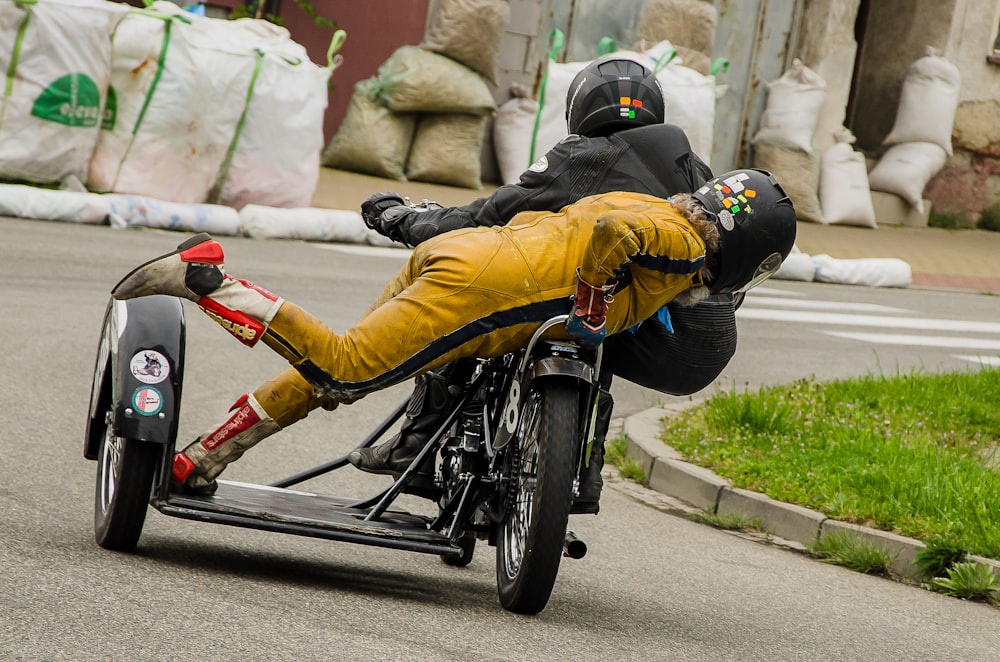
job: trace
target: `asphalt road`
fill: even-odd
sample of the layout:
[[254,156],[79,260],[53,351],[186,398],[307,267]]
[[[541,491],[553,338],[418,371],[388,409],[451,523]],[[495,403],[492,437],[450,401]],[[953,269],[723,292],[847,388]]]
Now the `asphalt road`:
[[[99,330],[108,290],[127,270],[184,240],[179,234],[0,219],[1,327],[7,350],[0,354],[0,569],[0,659],[53,660],[630,660],[995,660],[1000,649],[1000,610],[845,570],[653,510],[616,491],[606,489],[600,516],[574,516],[570,525],[590,546],[584,560],[564,560],[550,604],[537,618],[511,615],[500,609],[495,592],[493,550],[480,542],[473,564],[461,570],[443,565],[436,557],[179,520],[150,511],[139,548],[131,555],[98,549],[92,537],[94,463],[82,459],[82,433]],[[815,375],[822,379],[871,372],[970,368],[969,354],[996,355],[1000,298],[979,295],[774,282],[748,300],[740,317],[741,350],[719,381],[720,387],[743,388]],[[352,247],[224,238],[229,270],[298,302],[340,330],[359,316],[402,262],[401,255]],[[181,435],[185,441],[216,421],[235,398],[284,367],[266,348],[246,350],[188,305],[188,353]],[[232,479],[267,482],[341,454],[409,391],[405,385],[332,412],[320,412],[255,449],[226,473]],[[385,481],[348,468],[310,484],[310,489],[360,495]],[[659,395],[618,383],[618,416],[664,401]],[[978,320],[983,326],[930,330],[902,320]],[[987,349],[956,349],[929,338],[973,338]],[[923,337],[909,345],[891,344],[875,334]],[[897,320],[889,330],[860,315]],[[798,310],[794,320],[780,319],[779,310]],[[844,307],[851,321],[830,316]]]

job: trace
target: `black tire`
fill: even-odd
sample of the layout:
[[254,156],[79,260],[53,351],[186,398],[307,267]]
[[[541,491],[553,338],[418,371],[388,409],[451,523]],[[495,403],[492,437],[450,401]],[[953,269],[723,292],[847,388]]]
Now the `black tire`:
[[98,545],[106,549],[117,551],[132,551],[138,543],[144,523],[156,469],[162,459],[163,445],[115,436],[109,423],[105,421],[103,437],[99,448],[95,489],[94,519],[95,539]]
[[572,492],[579,438],[579,398],[576,382],[548,379],[532,384],[520,415],[517,444],[520,456],[512,482],[512,499],[497,536],[497,583],[500,602],[504,608],[515,613],[538,614],[547,604],[558,572],[573,497]]

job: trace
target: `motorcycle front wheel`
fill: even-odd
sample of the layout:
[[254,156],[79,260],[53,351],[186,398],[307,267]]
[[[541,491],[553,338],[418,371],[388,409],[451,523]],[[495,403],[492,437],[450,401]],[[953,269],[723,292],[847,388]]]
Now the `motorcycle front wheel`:
[[143,527],[156,469],[162,458],[163,448],[158,444],[115,436],[110,420],[110,412],[106,417],[98,458],[95,491],[94,518],[95,540],[100,547],[116,551],[131,551],[136,547]]
[[512,495],[497,540],[497,583],[500,602],[506,610],[523,614],[537,614],[545,607],[551,594],[559,568],[573,495],[572,491],[579,440],[579,398],[576,382],[550,379],[533,383],[521,410],[517,436],[517,456],[514,460],[511,482]]

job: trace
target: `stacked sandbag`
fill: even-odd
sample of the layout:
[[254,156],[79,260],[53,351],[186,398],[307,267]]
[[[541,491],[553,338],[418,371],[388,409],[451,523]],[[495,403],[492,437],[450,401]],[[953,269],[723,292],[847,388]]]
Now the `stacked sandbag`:
[[752,139],[754,156],[753,166],[772,173],[792,200],[799,221],[825,222],[818,197],[821,164],[819,155],[814,153],[812,141],[826,92],[826,83],[822,78],[796,58],[791,68],[778,79],[769,83],[766,107],[760,121],[759,129]]
[[125,6],[100,0],[38,0],[34,3],[3,0],[0,4],[0,66],[6,73],[6,83],[0,111],[0,178],[46,184],[58,183],[69,177],[82,181],[86,178],[88,161],[97,141],[101,123],[107,111],[113,113],[113,104],[107,97],[111,66],[113,32],[128,10]]
[[955,113],[958,105],[961,77],[958,68],[939,55],[935,49],[927,48],[924,56],[914,62],[907,71],[893,128],[883,142],[889,148],[869,174],[869,183],[872,190],[891,193],[899,196],[920,213],[924,212],[923,191],[930,179],[941,169],[952,152],[951,136]]
[[824,151],[821,158],[819,198],[823,216],[826,223],[861,226],[875,228],[877,224],[869,185],[867,166],[864,155],[852,147],[857,138],[847,129],[843,127],[834,134],[835,144]]
[[501,36],[510,12],[506,0],[441,0],[420,45],[401,46],[380,67],[377,76],[356,85],[346,117],[323,154],[323,165],[399,180],[409,179],[477,189],[481,187],[481,158],[487,122],[498,109],[487,82],[494,80]]
[[124,19],[115,34],[111,80],[118,111],[106,121],[90,163],[87,184],[94,190],[132,194],[183,203],[272,204],[278,206],[309,205],[319,175],[319,159],[323,144],[322,123],[327,101],[327,82],[334,66],[320,67],[311,62],[302,46],[292,41],[287,30],[263,20],[245,19],[233,21],[200,17],[181,10],[172,2],[155,2],[150,10],[134,10]]
[[713,4],[700,0],[648,0],[643,9],[636,35],[637,50],[643,51],[653,45],[665,40],[670,42],[676,50],[682,64],[704,75],[709,74],[711,69],[711,59],[719,13]]

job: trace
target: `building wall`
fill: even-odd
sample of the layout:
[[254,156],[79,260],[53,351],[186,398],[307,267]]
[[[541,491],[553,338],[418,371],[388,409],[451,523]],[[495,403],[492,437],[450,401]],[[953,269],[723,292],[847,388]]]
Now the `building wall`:
[[[339,53],[343,57],[342,64],[333,72],[324,122],[324,135],[327,142],[332,138],[343,119],[356,83],[376,75],[380,65],[400,46],[419,43],[423,36],[430,0],[365,0],[361,2],[344,2],[337,0],[310,0],[318,13],[335,21],[338,29],[346,30],[347,38]],[[300,8],[289,0],[283,0],[279,5],[279,15],[295,40],[307,48],[311,59],[318,64],[325,64],[332,33],[329,28],[318,25]]]
[[952,139],[955,153],[940,173],[931,181],[925,192],[940,213],[964,215],[968,223],[974,222],[983,209],[1000,203],[1000,60],[990,57],[995,46],[1000,18],[1000,0],[959,0],[945,52],[946,57],[957,65],[962,74],[962,86]]

